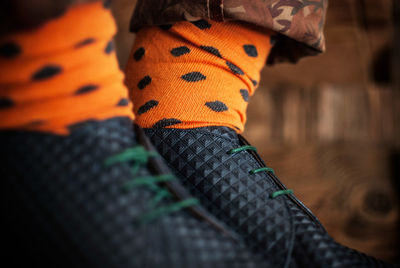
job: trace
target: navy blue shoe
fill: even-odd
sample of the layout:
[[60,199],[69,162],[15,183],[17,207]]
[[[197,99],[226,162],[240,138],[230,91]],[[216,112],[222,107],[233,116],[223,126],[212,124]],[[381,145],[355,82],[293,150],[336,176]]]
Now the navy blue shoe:
[[255,148],[248,143],[243,137],[226,127],[206,127],[186,130],[166,128],[162,129],[145,129],[146,133],[170,167],[190,192],[201,201],[202,205],[220,220],[225,223],[242,237],[253,251],[261,254],[272,263],[272,267],[390,267],[390,265],[336,243],[327,233],[313,213],[300,202],[278,179],[271,168],[267,167],[256,152]]
[[234,233],[216,220],[199,205],[171,175],[140,129],[135,130],[129,118],[117,117],[102,121],[89,121],[71,126],[69,135],[63,136],[39,132],[2,130],[0,134],[0,146],[3,211],[2,224],[3,262],[10,267],[20,267],[27,264],[40,267],[182,267],[271,267],[268,261],[252,253]]

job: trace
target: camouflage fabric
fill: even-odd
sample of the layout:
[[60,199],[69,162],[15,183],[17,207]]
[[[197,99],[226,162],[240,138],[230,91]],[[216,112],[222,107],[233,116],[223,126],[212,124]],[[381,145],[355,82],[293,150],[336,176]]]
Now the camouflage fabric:
[[217,21],[236,20],[242,21],[273,30],[278,33],[274,39],[275,45],[267,61],[268,65],[283,61],[296,62],[303,56],[313,55],[317,55],[325,50],[325,41],[323,33],[323,28],[325,20],[325,16],[328,4],[328,0],[220,0],[138,0],[136,7],[131,20],[131,30],[136,31],[144,26],[168,24],[183,20],[192,21],[202,19],[208,19]]

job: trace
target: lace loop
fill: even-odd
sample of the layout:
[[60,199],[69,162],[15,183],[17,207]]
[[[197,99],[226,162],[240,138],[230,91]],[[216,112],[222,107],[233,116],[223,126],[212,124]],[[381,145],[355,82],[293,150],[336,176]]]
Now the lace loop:
[[270,172],[274,174],[275,174],[273,169],[268,167],[264,167],[260,168],[254,169],[250,171],[250,174],[256,174],[262,172]]
[[174,212],[181,210],[182,208],[194,206],[199,204],[199,201],[195,198],[189,198],[184,200],[183,200],[169,205],[156,208],[146,213],[141,216],[140,221],[142,223],[147,223],[153,220]]
[[244,151],[249,150],[253,151],[257,151],[256,147],[249,145],[245,145],[237,148],[235,148],[227,152],[229,154],[234,154]]
[[148,176],[138,177],[131,180],[125,183],[123,186],[125,190],[129,190],[135,188],[135,187],[145,185],[149,187],[153,190],[157,190],[159,188],[154,188],[155,186],[158,187],[157,183],[170,181],[175,179],[174,175],[168,174],[162,174],[164,175],[152,176]]
[[139,171],[140,165],[144,165],[147,164],[149,158],[158,156],[158,153],[154,151],[148,151],[142,146],[134,146],[136,147],[126,149],[126,150],[121,153],[118,154],[110,157],[106,159],[105,164],[106,166],[110,166],[114,164],[119,163],[130,161],[134,161],[135,162],[131,170],[134,175]]
[[286,189],[282,190],[276,191],[269,196],[273,199],[281,195],[285,195],[292,194],[295,192],[291,189]]

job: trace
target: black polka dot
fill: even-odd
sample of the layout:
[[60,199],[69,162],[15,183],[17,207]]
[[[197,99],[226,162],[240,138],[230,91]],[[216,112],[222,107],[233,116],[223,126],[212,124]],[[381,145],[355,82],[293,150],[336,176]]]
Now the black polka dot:
[[210,108],[210,109],[214,111],[219,112],[227,111],[228,109],[228,108],[223,102],[219,101],[216,101],[212,102],[206,102],[205,105]]
[[153,128],[164,128],[168,126],[174,125],[182,123],[183,122],[179,120],[174,118],[168,118],[170,119],[165,118],[161,120],[160,120],[153,125]]
[[259,85],[257,84],[259,83],[255,80],[251,79],[252,84],[255,86]]
[[258,52],[255,46],[250,44],[245,44],[247,45],[243,45],[244,50],[247,55],[251,57],[256,57],[258,56]]
[[109,54],[113,52],[114,50],[114,44],[113,40],[110,40],[107,44],[104,50],[106,54]]
[[138,48],[134,53],[133,56],[136,61],[138,61],[142,59],[145,53],[145,49],[142,47]]
[[182,76],[181,77],[181,78],[188,82],[195,82],[203,80],[207,79],[206,78],[206,76],[205,76],[199,72],[191,72],[186,74]]
[[233,73],[241,75],[244,75],[244,73],[239,67],[232,63],[228,61],[226,61],[227,66],[228,66]]
[[80,48],[87,45],[91,44],[95,42],[95,39],[93,38],[88,38],[86,39],[85,39],[77,43],[74,47],[76,48]]
[[170,52],[173,56],[178,57],[183,55],[186,54],[190,53],[190,49],[188,47],[184,46],[179,46],[181,47],[177,47],[171,50]]
[[20,46],[14,43],[10,42],[6,43],[4,43],[0,45],[0,56],[6,58],[13,58],[17,56],[21,53],[22,50]]
[[217,48],[210,46],[200,46],[200,48],[208,52],[217,56],[218,57],[222,58],[222,56]]
[[240,93],[242,96],[244,100],[244,101],[248,102],[249,97],[249,93],[248,90],[244,89],[240,89]]
[[207,29],[211,28],[211,24],[207,21],[202,19],[203,20],[201,20],[190,22],[194,25],[200,29],[204,30]]
[[140,106],[138,110],[138,114],[140,115],[147,112],[151,109],[157,106],[159,102],[155,100],[151,100],[147,102],[144,105]]
[[50,64],[43,67],[37,71],[32,75],[32,80],[38,81],[50,78],[58,74],[62,71],[62,69],[61,67],[57,65]]
[[143,89],[150,84],[152,80],[150,76],[146,76],[140,80],[137,85],[137,87],[141,90]]
[[79,88],[75,93],[75,95],[79,95],[91,92],[98,89],[99,87],[99,86],[91,84],[87,85],[86,85]]
[[0,97],[0,109],[4,109],[13,107],[15,105],[14,101],[8,98],[4,97]]
[[103,3],[103,7],[107,9],[109,9],[111,6],[111,0],[104,0]]
[[171,24],[162,24],[164,25],[159,25],[159,27],[163,30],[170,30],[168,29],[172,28],[173,25]]
[[128,106],[129,104],[129,100],[126,98],[122,98],[118,101],[117,106]]

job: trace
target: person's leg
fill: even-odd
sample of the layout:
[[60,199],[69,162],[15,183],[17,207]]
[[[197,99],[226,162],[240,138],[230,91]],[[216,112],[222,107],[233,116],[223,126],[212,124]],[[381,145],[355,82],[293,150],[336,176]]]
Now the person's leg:
[[189,196],[161,162],[140,129],[134,131],[133,116],[127,90],[123,84],[123,76],[118,68],[112,42],[115,26],[109,10],[99,2],[72,7],[63,15],[42,25],[34,30],[15,33],[0,37],[0,154],[2,161],[0,172],[4,190],[3,201],[5,212],[2,240],[7,247],[5,261],[9,266],[18,267],[22,264],[44,267],[254,267],[267,266],[266,261],[251,253],[241,242],[234,239],[235,235],[197,205],[197,200]]
[[[238,22],[219,23],[203,20],[195,22],[179,22],[168,28],[160,27],[143,28],[138,33],[126,69],[126,83],[130,91],[138,124],[145,128],[146,132],[160,152],[170,164],[186,186],[197,196],[210,211],[244,236],[251,247],[269,258],[275,267],[284,267],[285,263],[290,263],[293,240],[293,224],[290,220],[290,214],[282,197],[270,201],[268,195],[279,189],[270,182],[263,182],[263,174],[259,173],[249,176],[249,171],[256,168],[251,166],[255,164],[251,157],[242,154],[229,154],[228,152],[241,147],[236,133],[244,130],[247,104],[257,85],[270,48],[270,32]],[[235,162],[237,156],[242,156]]]
[[243,131],[246,103],[254,88],[253,79],[258,82],[259,74],[269,50],[269,32],[264,33],[253,30],[250,26],[240,23],[223,23],[202,20],[194,22],[181,22],[165,27],[144,28],[140,30],[127,66],[127,82],[137,118],[160,153],[185,185],[202,203],[211,212],[218,218],[237,231],[253,250],[264,255],[274,267],[372,267],[385,265],[376,260],[337,244],[326,232],[317,219],[278,179],[271,168],[267,167],[256,153],[256,149],[236,132]]

